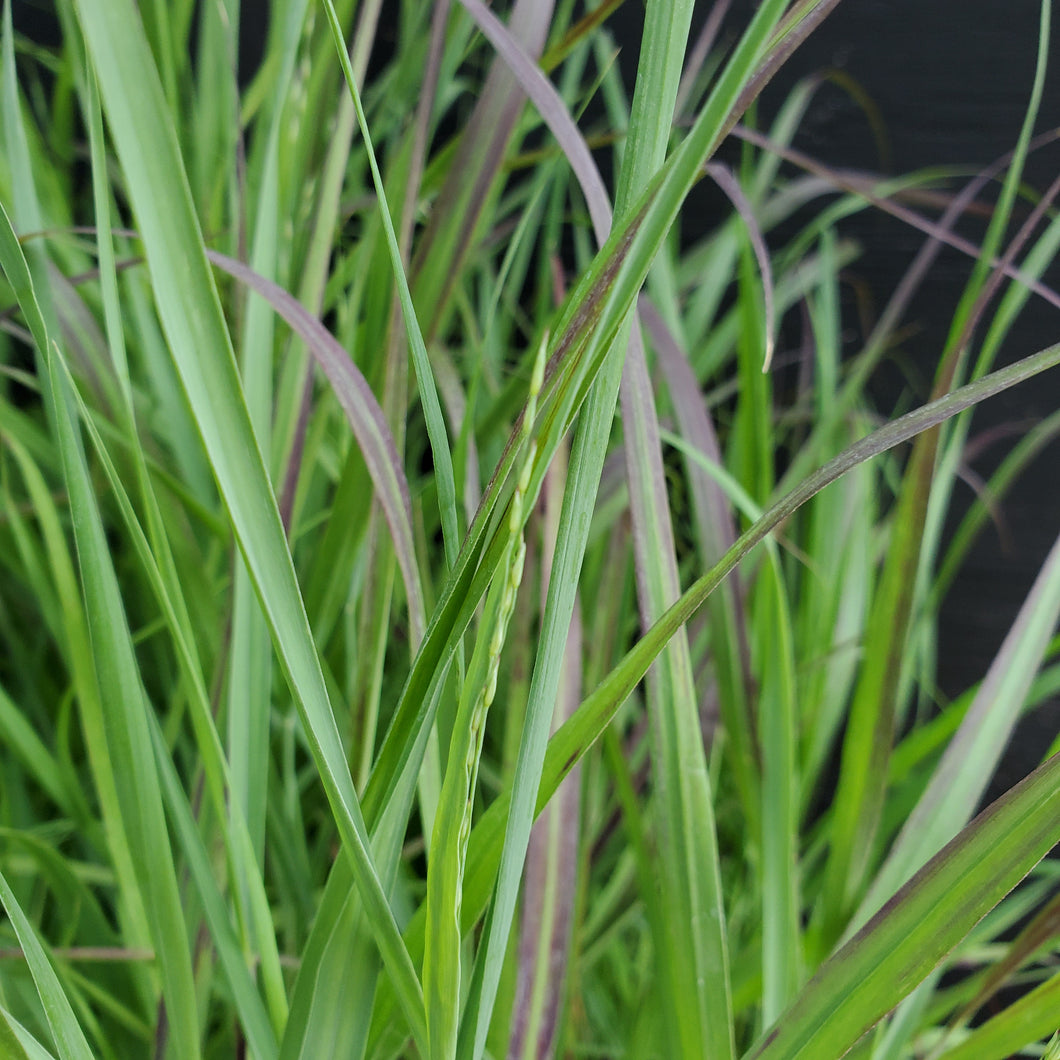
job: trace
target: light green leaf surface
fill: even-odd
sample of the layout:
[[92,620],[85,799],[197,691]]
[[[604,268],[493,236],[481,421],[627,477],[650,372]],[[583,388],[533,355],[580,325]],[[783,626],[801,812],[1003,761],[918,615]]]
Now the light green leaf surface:
[[305,613],[276,505],[242,394],[231,345],[192,208],[178,148],[150,57],[137,29],[139,23],[131,4],[87,1],[77,6],[93,59],[110,128],[125,172],[139,231],[142,235],[159,315],[242,552],[251,573],[279,656],[302,716],[317,765],[359,887],[372,916],[373,930],[410,1022],[421,1038],[423,1026],[422,992],[373,865],[366,832]]
[[[58,1047],[60,1060],[91,1060],[92,1053],[46,953],[32,926],[19,906],[5,877],[0,872],[0,899],[14,928],[36,985],[47,1020]],[[14,1038],[14,1029],[5,1019],[5,1031]],[[5,1055],[18,1056],[17,1051]]]

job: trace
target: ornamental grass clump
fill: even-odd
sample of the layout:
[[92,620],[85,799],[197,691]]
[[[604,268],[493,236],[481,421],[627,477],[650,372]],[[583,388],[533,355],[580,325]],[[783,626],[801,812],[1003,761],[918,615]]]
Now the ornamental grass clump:
[[[1029,297],[1060,300],[1040,279],[1057,252],[1056,186],[1025,203],[1022,180],[1044,82],[1051,4],[1041,4],[1040,60],[1012,154],[972,179],[939,171],[891,179],[829,171],[790,146],[818,84],[798,84],[768,124],[755,119],[761,90],[839,0],[763,0],[742,17],[725,3],[648,2],[632,98],[627,98],[607,20],[617,5],[520,0],[496,12],[479,1],[273,3],[262,64],[240,83],[235,0],[58,0],[61,45],[46,51],[19,37],[5,4],[0,69],[0,644],[0,959],[0,1043],[10,1057],[314,1057],[653,1056],[710,1058],[1009,1057],[1056,1030],[1054,866],[1043,857],[1060,838],[1060,764],[1052,758],[972,821],[1014,722],[1055,689],[1060,548],[1051,553],[1008,638],[977,686],[950,704],[934,702],[934,630],[940,601],[990,508],[984,500],[949,540],[941,532],[975,405],[1058,364],[1059,346],[995,368],[996,353]],[[943,245],[975,259],[927,404],[886,422],[873,413],[866,387]],[[888,210],[924,231],[924,246],[882,314],[856,343],[845,341],[841,289],[858,254],[841,221],[863,209]],[[995,498],[1059,426],[1055,416],[1034,428],[990,483]],[[993,186],[989,229],[978,247],[954,233],[962,215]],[[713,183],[726,207],[693,231],[686,200],[697,182]],[[926,187],[947,207],[930,218],[907,205]],[[1024,995],[981,1017],[1013,981]]]

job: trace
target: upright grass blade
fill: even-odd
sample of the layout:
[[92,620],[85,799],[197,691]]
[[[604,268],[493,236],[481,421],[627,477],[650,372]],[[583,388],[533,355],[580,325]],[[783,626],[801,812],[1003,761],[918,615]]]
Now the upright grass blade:
[[[199,888],[246,1033],[259,1056],[275,1054],[275,1038],[287,1017],[287,1005],[263,881],[264,805],[254,808],[250,791],[240,787],[239,764],[247,759],[236,752],[231,770],[227,768],[216,732],[192,632],[192,623],[181,592],[180,579],[142,451],[138,445],[131,446],[140,493],[148,521],[150,545],[144,538],[118,475],[84,405],[79,401],[82,420],[89,430],[173,636],[191,694],[193,718],[209,787],[219,818],[229,814],[231,824],[224,834],[229,860],[236,882],[236,904],[244,931],[244,945],[259,955],[261,975],[274,1019],[271,1029],[238,948],[227,938],[232,929],[222,914],[223,904],[212,878],[202,867],[209,863],[197,834],[179,815],[186,812],[169,758],[158,758],[170,814],[184,826],[180,833]],[[131,438],[137,435],[132,384],[124,342],[114,254],[110,238],[110,206],[106,185],[102,117],[94,78],[88,77],[82,92],[89,125],[101,282],[108,335],[125,402],[125,426]],[[230,807],[226,805],[227,793],[234,789],[245,794]],[[247,828],[248,814],[260,813],[258,828]],[[256,727],[268,729],[268,711],[262,711]],[[271,671],[271,653],[266,652],[266,665]],[[257,704],[268,703],[268,695]]]
[[[656,926],[656,959],[667,1029],[674,1054],[728,1057],[734,1052],[725,920],[713,809],[687,637],[683,629],[676,635],[649,674],[648,696],[659,864],[656,869],[660,897],[654,902],[646,895]],[[620,395],[641,623],[646,629],[681,592],[655,411],[640,328],[632,314],[592,388],[582,423],[602,453],[606,445],[614,403],[614,384],[620,380]],[[616,192],[616,213],[619,217],[664,162],[670,130],[659,118],[673,116],[691,16],[691,4],[649,4],[626,149]],[[627,334],[630,342],[623,364]]]
[[[491,910],[491,934],[482,963],[486,974],[483,990],[484,1003],[478,1017],[474,1055],[480,1054],[499,969],[498,956],[506,941],[514,908],[515,892],[528,837],[535,789],[547,733],[547,715],[543,705],[553,701],[559,671],[547,660],[560,658],[573,603],[573,592],[586,541],[569,537],[572,526],[587,526],[587,520],[570,510],[564,514],[557,552],[557,576],[553,579],[545,614],[543,634],[527,711],[527,726],[516,769],[516,800],[513,805],[506,863],[502,864],[497,903]],[[567,495],[578,507],[594,496],[621,373],[622,358],[615,353],[606,377],[611,383],[592,387],[575,442]],[[737,95],[743,87],[741,80],[765,52],[765,43],[783,5],[765,4],[759,11],[722,80],[696,125],[703,133],[711,124],[706,116],[724,122],[730,104],[725,92]],[[714,1034],[714,1046],[727,1039],[732,1052],[727,985],[718,992],[699,993],[696,1006],[679,1003],[672,1026],[679,1028],[678,1039],[692,1050],[703,1048],[703,1033]],[[637,216],[634,210],[624,214],[653,169],[660,165],[668,134],[656,122],[644,125],[648,146],[642,162],[635,164],[619,202],[620,216]],[[663,85],[672,73],[674,93],[681,69],[666,52],[666,40],[673,51],[671,33],[676,33],[679,53],[683,55],[683,32],[666,17],[667,9],[656,7],[661,19],[655,26],[657,54],[646,48],[648,78],[659,76]],[[710,795],[701,790],[694,798],[689,791],[669,801],[669,808],[678,815],[671,820],[673,835],[710,843],[704,836],[713,829],[687,831],[676,819],[684,814],[677,807],[710,807]],[[671,871],[672,865],[663,876],[676,884],[693,880],[715,896],[706,923],[720,925],[717,902],[718,882],[715,869],[689,874]],[[706,778],[704,769],[678,770],[666,768],[671,781],[684,786]],[[669,939],[673,950],[681,949],[681,940],[698,948],[702,939],[683,928]],[[709,961],[713,973],[725,968],[724,941],[708,947],[714,955]],[[698,1006],[709,998],[721,998],[718,1018],[707,1019]],[[689,975],[678,973],[679,983],[694,984],[712,978],[703,971]],[[613,317],[618,350],[626,346],[620,321],[625,311]],[[689,754],[698,743],[698,734],[694,742],[675,740],[668,745]],[[694,921],[699,922],[704,900],[702,896],[691,902],[698,910]],[[680,902],[672,924],[690,910]],[[700,867],[717,861],[701,851]],[[642,98],[658,107],[658,100],[645,90]],[[684,146],[687,150],[698,139],[694,132]],[[613,293],[610,305],[620,304]],[[693,1021],[700,1026],[698,1032],[691,1029]],[[702,964],[702,954],[693,960]]]
[[[575,768],[535,822],[528,847],[518,947],[518,959],[508,1047],[510,1056],[527,1060],[532,1057],[556,1055],[560,1048],[565,999],[576,974],[573,960],[582,868],[579,850],[583,839],[582,772]],[[554,731],[576,708],[581,697],[583,636],[580,604],[575,610],[566,649],[561,690],[552,725]],[[542,572],[549,572],[558,526],[566,462],[559,455],[550,468],[543,495]],[[601,608],[600,617],[615,613]]]
[[161,320],[241,549],[250,570],[282,664],[304,724],[316,764],[371,919],[372,928],[418,1041],[425,1042],[421,989],[374,866],[366,832],[305,613],[276,505],[242,394],[231,345],[206,261],[201,235],[190,202],[179,149],[167,116],[156,73],[139,32],[137,16],[132,4],[84,0],[77,8],[100,83],[101,94],[141,232]]
[[[232,639],[233,675],[228,691],[228,744],[237,798],[242,803],[259,869],[263,868],[267,810],[270,715],[262,706],[270,702],[272,689],[271,643],[267,624],[254,594],[252,578],[244,563],[237,558],[233,594]],[[276,281],[281,247],[280,156],[284,104],[289,101],[301,28],[304,24],[308,0],[297,0],[287,5],[278,73],[271,99],[273,108],[262,151],[249,263],[253,274]],[[242,377],[254,430],[263,453],[271,451],[271,432],[274,320],[265,301],[248,297],[245,310],[241,356]],[[277,21],[283,16],[282,6],[272,12]]]
[[799,808],[796,762],[798,710],[793,625],[776,549],[768,550],[761,583],[758,648],[759,652],[761,745],[763,749],[762,784],[762,886],[762,1017],[765,1027],[771,1024],[794,995],[801,981],[800,903],[798,834]]
[[424,955],[424,979],[432,1060],[447,1060],[456,1054],[460,1017],[460,999],[462,930],[460,913],[467,842],[471,830],[474,793],[483,744],[486,715],[496,691],[501,652],[522,574],[526,550],[522,534],[525,491],[533,468],[536,446],[530,434],[543,375],[547,334],[542,340],[531,381],[527,412],[523,420],[525,455],[519,482],[510,506],[507,546],[486,600],[483,619],[455,720],[428,864],[426,911],[428,927]]
[[346,50],[339,22],[331,0],[323,1],[347,85],[354,103],[379,202],[380,213],[405,323],[432,450],[446,557],[450,567],[455,563],[460,543],[459,536],[455,481],[450,447],[433,375],[402,263],[400,251],[355,77]]
[[252,945],[262,968],[260,974],[271,1006],[272,1028],[235,939],[219,889],[209,870],[209,859],[156,723],[151,728],[167,811],[184,848],[211,933],[243,1023],[243,1030],[259,1057],[275,1055],[275,1037],[287,1019],[287,1005],[264,884],[255,870],[252,840],[240,807],[227,807],[226,796],[232,784],[210,708],[190,630],[190,623],[179,594],[179,584],[170,556],[164,574],[156,560],[156,554],[145,539],[109,454],[85,407],[66,377],[123,515],[140,558],[172,634],[186,679],[191,689],[192,715],[209,790],[220,820],[230,808],[224,840],[231,866],[240,883],[235,896],[236,907],[245,932],[244,946]]
[[856,931],[906,879],[963,827],[983,796],[1018,719],[1034,675],[1038,672],[1060,615],[1060,539],[1051,549],[1027,598],[955,735],[951,740],[914,810],[910,815],[851,924]]
[[79,436],[75,430],[66,378],[57,362],[58,350],[50,345],[47,325],[36,298],[30,271],[6,214],[0,206],[0,263],[15,289],[43,359],[55,415],[55,422],[75,531],[85,613],[91,640],[96,682],[106,705],[103,721],[107,753],[113,765],[114,791],[161,972],[168,1030],[190,1058],[200,1056],[200,1039],[187,931],[178,891],[174,861],[165,823],[158,775],[155,771],[147,724],[148,704],[140,678],[122,601]]
[[[414,300],[426,320],[425,332],[429,340],[438,334],[451,303],[454,286],[481,227],[481,219],[490,201],[498,194],[497,179],[524,106],[524,91],[500,55],[494,59],[475,107],[459,139],[452,164],[419,245],[414,263]],[[538,55],[545,40],[554,7],[553,0],[518,0],[511,12],[508,30],[530,56]]]

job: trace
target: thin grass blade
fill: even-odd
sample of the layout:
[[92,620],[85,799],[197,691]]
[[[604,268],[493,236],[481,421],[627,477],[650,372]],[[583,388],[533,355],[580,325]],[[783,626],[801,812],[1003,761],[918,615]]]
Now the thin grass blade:
[[0,897],[27,960],[51,1030],[59,1050],[60,1060],[91,1060],[92,1053],[52,966],[32,926],[19,905],[5,877],[0,872]]

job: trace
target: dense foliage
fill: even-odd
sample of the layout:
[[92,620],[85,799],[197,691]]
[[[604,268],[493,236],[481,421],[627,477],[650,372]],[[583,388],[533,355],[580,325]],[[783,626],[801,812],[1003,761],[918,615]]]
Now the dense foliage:
[[[48,51],[16,35],[5,3],[0,73],[0,891],[0,1054],[16,1057],[311,1057],[654,1056],[749,1060],[1040,1055],[1057,1022],[1055,865],[1041,859],[1060,838],[1060,760],[1052,759],[971,822],[1015,722],[1055,691],[1060,548],[1051,553],[1002,650],[963,698],[938,703],[933,678],[937,607],[995,499],[1060,425],[1052,416],[1022,439],[952,539],[942,532],[975,404],[1060,362],[1058,346],[995,370],[998,349],[1028,298],[1060,299],[1040,281],[1060,242],[1054,195],[1022,186],[1045,72],[1051,4],[1042,2],[1040,63],[1012,154],[972,180],[940,171],[890,180],[830,171],[790,149],[819,82],[800,84],[767,123],[756,118],[761,90],[839,0],[762,0],[754,6],[648,0],[633,94],[628,95],[607,21],[622,1],[518,0],[495,13],[477,0],[274,0],[262,65],[239,82],[239,0],[58,0],[61,44]],[[866,385],[900,337],[910,299],[947,243],[976,260],[926,405],[887,423],[873,412]],[[841,294],[859,249],[843,237],[842,219],[863,209],[891,211],[925,232],[923,248],[879,318],[853,328]],[[964,212],[989,202],[990,227],[977,248],[953,234]],[[688,196],[709,183],[718,213],[693,225]]]

